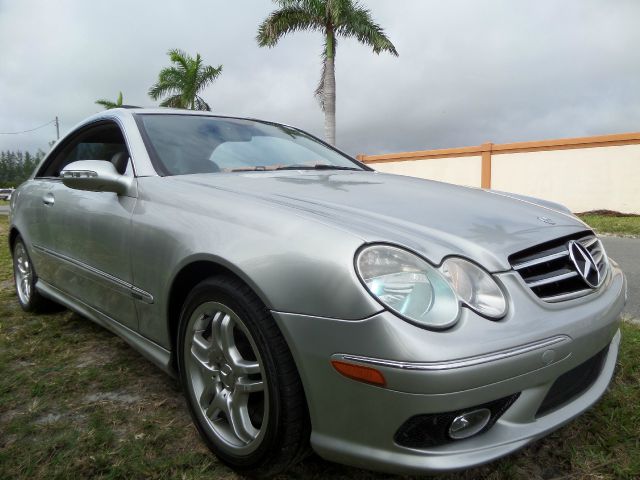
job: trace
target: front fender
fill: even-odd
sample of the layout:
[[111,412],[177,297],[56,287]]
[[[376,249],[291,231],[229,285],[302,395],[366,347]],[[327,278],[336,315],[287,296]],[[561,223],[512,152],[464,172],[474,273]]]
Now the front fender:
[[359,320],[379,312],[381,308],[364,289],[357,278],[353,263],[354,254],[364,242],[362,238],[295,210],[226,192],[207,190],[205,199],[194,186],[188,193],[173,187],[170,179],[161,177],[140,178],[140,196],[133,215],[132,267],[135,286],[152,294],[155,299],[154,304],[140,305],[140,332],[163,345],[170,345],[165,321],[171,287],[176,276],[184,267],[195,261],[208,261],[229,270],[245,281],[271,310],[315,316]]

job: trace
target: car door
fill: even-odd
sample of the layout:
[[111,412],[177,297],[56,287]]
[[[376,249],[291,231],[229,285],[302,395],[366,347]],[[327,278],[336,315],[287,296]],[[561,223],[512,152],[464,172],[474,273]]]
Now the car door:
[[55,259],[45,253],[51,246],[52,239],[48,220],[48,200],[55,181],[44,178],[36,178],[20,186],[19,195],[18,207],[20,210],[19,215],[22,222],[21,235],[26,242],[27,249],[32,260],[38,279],[51,283],[55,270]]
[[[55,258],[56,267],[52,282],[55,287],[106,316],[132,329],[137,330],[137,316],[133,294],[130,255],[131,217],[137,199],[110,192],[94,192],[72,189],[55,180],[47,194],[49,203],[45,210],[51,239],[49,255]],[[104,122],[85,129],[71,141],[49,169],[52,176],[57,179],[62,168],[73,161],[82,160],[95,160],[112,161],[120,172],[126,175],[133,175],[126,143],[118,125],[112,122]]]

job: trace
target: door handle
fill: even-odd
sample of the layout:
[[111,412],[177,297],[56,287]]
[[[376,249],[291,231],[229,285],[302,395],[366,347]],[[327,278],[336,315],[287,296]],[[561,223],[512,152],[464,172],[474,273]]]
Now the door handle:
[[51,206],[55,203],[55,199],[52,193],[48,193],[44,195],[43,199],[43,203],[47,206]]

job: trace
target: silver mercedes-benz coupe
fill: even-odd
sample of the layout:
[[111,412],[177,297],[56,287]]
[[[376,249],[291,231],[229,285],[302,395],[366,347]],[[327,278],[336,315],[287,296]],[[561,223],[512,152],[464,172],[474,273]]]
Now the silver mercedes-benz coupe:
[[596,402],[612,379],[620,340],[619,317],[626,300],[626,278],[590,228],[560,205],[526,197],[379,173],[299,129],[270,122],[167,109],[113,109],[88,118],[54,146],[33,175],[12,195],[10,240],[18,299],[25,311],[38,311],[54,303],[67,307],[117,333],[159,367],[180,379],[194,422],[206,443],[225,464],[250,475],[276,474],[304,456],[310,446],[326,460],[397,473],[443,471],[471,467],[503,456],[563,425]]

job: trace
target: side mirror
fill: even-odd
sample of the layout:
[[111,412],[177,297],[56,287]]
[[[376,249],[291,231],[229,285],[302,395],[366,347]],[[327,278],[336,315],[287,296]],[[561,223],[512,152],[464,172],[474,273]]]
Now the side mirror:
[[135,183],[133,178],[119,174],[111,162],[103,160],[81,160],[70,163],[64,167],[60,174],[63,184],[68,187],[73,189],[98,192],[113,192],[120,195],[131,196],[135,196]]

